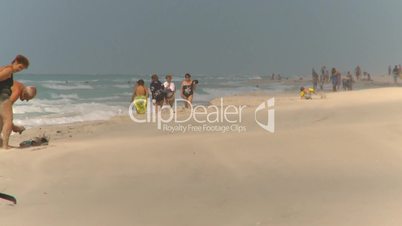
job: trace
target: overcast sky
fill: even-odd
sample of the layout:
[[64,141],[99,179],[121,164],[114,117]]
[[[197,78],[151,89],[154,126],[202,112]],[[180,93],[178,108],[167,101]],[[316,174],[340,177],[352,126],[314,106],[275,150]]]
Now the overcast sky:
[[402,1],[398,0],[205,0],[0,0],[0,64],[7,64],[18,52],[27,55],[30,59],[32,64],[27,72],[35,73],[104,74],[128,74],[160,72],[180,73],[185,72],[213,74],[269,74],[273,72],[280,72],[286,74],[309,74],[312,67],[318,67],[323,64],[339,67],[342,71],[349,70],[358,63],[371,72],[384,72],[388,64],[402,64]]

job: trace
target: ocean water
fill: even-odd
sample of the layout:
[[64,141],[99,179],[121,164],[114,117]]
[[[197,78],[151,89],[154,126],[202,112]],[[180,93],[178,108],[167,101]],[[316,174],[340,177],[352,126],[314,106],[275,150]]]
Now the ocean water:
[[[14,122],[29,127],[41,125],[49,125],[100,120],[107,120],[114,116],[127,114],[133,89],[134,83],[141,78],[146,82],[146,86],[149,86],[150,75],[38,75],[18,74],[14,76],[16,80],[28,85],[36,86],[38,90],[38,94],[36,98],[28,102],[17,101],[13,108],[14,112]],[[252,92],[261,89],[261,87],[257,87],[249,82],[252,79],[258,79],[258,77],[248,75],[238,76],[228,75],[224,76],[208,75],[193,75],[193,79],[200,80],[194,98],[194,104],[206,104],[213,98],[247,92]],[[183,75],[178,76],[174,76],[175,86],[179,89]],[[164,76],[160,76],[160,80],[164,82]],[[179,98],[179,92],[176,92],[176,98]],[[267,89],[278,87],[263,87]]]

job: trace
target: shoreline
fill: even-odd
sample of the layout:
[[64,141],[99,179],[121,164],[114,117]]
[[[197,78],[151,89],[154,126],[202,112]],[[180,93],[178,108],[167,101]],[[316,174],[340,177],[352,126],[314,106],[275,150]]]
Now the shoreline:
[[[33,80],[29,80],[29,83],[36,85],[40,88],[38,99],[28,103],[17,102],[15,105],[15,123],[30,127],[40,126],[44,124],[67,124],[73,122],[93,120],[103,120],[127,111],[127,102],[130,98],[129,86],[125,81],[132,78],[120,78],[112,79],[113,83],[110,89],[106,89],[105,83],[102,79],[96,80],[89,80],[89,84],[84,82],[87,78],[76,81],[72,80],[68,83],[62,80],[58,81],[52,81],[43,76],[44,84],[38,83]],[[310,86],[311,80],[306,78],[302,81],[295,79],[290,80],[274,81],[267,79],[254,80],[251,78],[243,78],[238,81],[229,82],[226,86],[223,79],[218,80],[217,84],[211,85],[211,78],[207,77],[205,83],[195,95],[195,104],[207,106],[212,99],[216,97],[222,97],[236,95],[243,95],[246,93],[267,94],[284,95],[281,93],[291,93],[295,94],[299,92],[300,86]],[[372,78],[376,81],[374,82],[363,81],[357,83],[356,89],[387,86],[394,86],[389,82],[390,78],[385,76],[377,76]],[[105,94],[89,95],[99,88]],[[327,83],[325,93],[331,89]],[[110,92],[110,95],[104,95]]]
[[[46,125],[39,126],[27,129],[22,135],[13,133],[10,140],[13,145],[14,146],[21,141],[44,135],[49,136],[51,140],[76,140],[71,138],[89,137],[98,130],[97,127],[101,129],[107,128],[109,126],[124,122],[133,122],[129,119],[128,114],[116,115],[107,120],[100,120],[76,122],[62,124]],[[221,99],[223,98],[223,107],[233,104],[242,104],[248,107],[255,107],[272,97],[279,99],[287,100],[286,104],[290,105],[289,101],[292,102],[299,100],[298,90],[293,91],[295,92],[287,91],[258,90],[258,91],[240,93],[222,97],[216,97],[205,103],[205,105],[199,104],[206,107],[213,105],[221,105]],[[395,84],[387,83],[377,80],[375,81],[364,81],[372,84],[369,88],[361,88],[350,91],[343,91],[333,92],[327,88],[325,94],[331,96],[340,94],[341,96],[358,91],[394,88],[402,86],[402,84],[395,86]],[[180,106],[178,110],[179,115],[183,114],[183,108]],[[298,82],[307,82],[311,83],[311,81],[295,81]],[[384,78],[389,78],[386,76],[380,76]],[[316,95],[315,99],[319,99]],[[373,78],[379,78],[377,76]]]

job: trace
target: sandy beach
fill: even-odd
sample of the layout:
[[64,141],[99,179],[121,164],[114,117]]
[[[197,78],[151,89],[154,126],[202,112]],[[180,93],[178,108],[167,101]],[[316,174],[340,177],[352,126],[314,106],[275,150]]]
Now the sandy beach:
[[46,0],[24,1],[6,0],[1,2],[0,20],[2,24],[0,72],[0,226],[402,226],[402,55],[401,42],[402,1],[290,1],[147,1],[141,0],[119,1],[52,1]]
[[224,97],[225,104],[247,105],[242,123],[248,128],[245,133],[211,133],[205,132],[169,133],[158,130],[154,125],[133,123],[127,116],[103,122],[82,123],[29,129],[25,134],[12,136],[11,144],[16,145],[22,140],[45,133],[52,138],[49,146],[19,150],[13,149],[0,152],[0,192],[16,195],[19,204],[13,205],[5,201],[0,201],[0,225],[14,226],[45,225],[115,225],[146,226],[217,225],[221,226],[304,225],[374,225],[401,225],[402,191],[401,139],[402,127],[402,88],[380,88],[374,89],[335,93],[328,93],[325,99],[315,98],[310,101],[300,100],[297,95],[276,96],[276,133],[270,133],[260,128],[254,121],[254,110],[261,102],[273,96],[259,94]]

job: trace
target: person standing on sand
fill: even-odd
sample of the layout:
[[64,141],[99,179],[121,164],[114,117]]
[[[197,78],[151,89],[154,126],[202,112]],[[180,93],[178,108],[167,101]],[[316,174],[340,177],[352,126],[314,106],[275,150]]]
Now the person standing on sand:
[[318,84],[319,76],[313,67],[312,72],[313,86],[314,90],[318,90],[317,89]]
[[351,71],[348,71],[346,77],[347,78],[342,79],[342,84],[343,88],[345,91],[348,90],[352,90],[353,88],[353,77],[351,73],[349,72]]
[[325,82],[325,66],[321,69],[321,73],[319,79],[320,88],[321,92],[323,90],[323,86]]
[[336,74],[337,78],[337,90],[340,90],[342,78],[342,75],[341,74],[338,70]]
[[400,71],[397,65],[396,64],[393,70],[393,75],[395,85],[397,82],[398,76],[399,78]]
[[148,91],[146,87],[145,89],[145,85],[144,80],[141,79],[137,81],[136,85],[133,90],[132,99],[131,97],[131,102],[135,102],[134,101],[137,97],[141,97],[148,98]]
[[350,81],[354,81],[353,78],[353,77],[350,71],[348,71],[346,77],[346,78],[352,80]]
[[388,75],[390,76],[392,72],[392,68],[390,64],[388,67]]
[[357,81],[360,80],[361,73],[361,69],[359,65],[355,68],[356,81],[357,79]]
[[175,101],[175,92],[176,90],[175,85],[172,80],[172,75],[168,75],[164,78],[166,78],[166,82],[163,84],[165,92],[165,103],[170,105],[172,108]]
[[327,81],[326,74],[327,76],[327,71],[326,66],[324,66],[321,68],[320,83],[321,90],[323,90],[323,86]]
[[137,113],[138,114],[145,114],[147,110],[148,101],[148,97],[149,97],[147,88],[145,86],[144,80],[140,79],[141,80],[138,80],[133,90],[132,99],[131,97],[131,102],[134,106]]
[[5,149],[9,148],[8,144],[9,138],[10,133],[11,135],[13,117],[12,106],[13,102],[9,99],[12,94],[12,89],[14,82],[13,75],[29,67],[29,59],[22,55],[17,55],[11,64],[4,66],[0,67],[0,120],[2,123],[1,132],[2,130],[2,145]]
[[192,81],[191,76],[188,72],[187,74],[186,72],[185,77],[181,84],[181,96],[183,99],[188,101],[189,102],[185,102],[185,108],[189,108],[192,103],[193,99],[194,92],[197,84],[198,84],[198,81],[196,80]]
[[338,76],[339,72],[337,72],[336,68],[332,68],[331,73],[331,78],[330,78],[332,83],[333,91],[334,92],[338,91],[337,90],[338,80]]
[[325,65],[321,67],[321,75],[324,76],[326,71],[326,66]]
[[159,107],[162,107],[165,99],[165,96],[163,91],[164,89],[163,85],[159,80],[158,76],[155,74],[154,73],[151,77],[150,91],[151,91],[152,98],[152,102],[155,107],[155,111],[158,112]]

